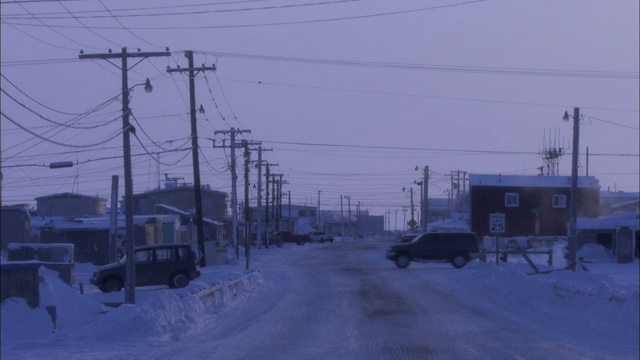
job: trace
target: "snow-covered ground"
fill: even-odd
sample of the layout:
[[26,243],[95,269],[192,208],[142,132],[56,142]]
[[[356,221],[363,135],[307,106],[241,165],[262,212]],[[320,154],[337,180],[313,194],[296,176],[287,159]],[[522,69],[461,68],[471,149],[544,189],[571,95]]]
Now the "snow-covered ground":
[[[103,303],[124,301],[124,292],[103,294],[87,283],[94,266],[87,264],[76,264],[76,283],[70,287],[57,278],[56,274],[45,269],[40,270],[46,281],[41,285],[41,307],[31,310],[23,299],[11,298],[2,303],[1,359],[39,358],[49,348],[68,348],[68,358],[81,358],[73,352],[78,345],[114,343],[113,358],[125,357],[126,353],[116,345],[125,340],[144,344],[147,339],[150,346],[163,339],[173,339],[181,335],[197,332],[207,317],[218,313],[231,311],[258,289],[270,285],[263,281],[261,272],[279,268],[290,259],[290,254],[309,250],[312,245],[300,246],[285,244],[284,248],[251,249],[250,270],[245,270],[245,258],[236,261],[229,250],[230,264],[203,268],[201,277],[184,289],[170,290],[165,287],[136,288],[136,304],[107,307]],[[580,328],[605,327],[612,338],[620,338],[629,347],[618,351],[630,359],[638,359],[639,295],[639,262],[619,264],[599,245],[587,245],[579,253],[585,260],[584,264],[590,271],[557,271],[542,275],[529,275],[534,271],[523,259],[511,254],[508,263],[482,262],[475,261],[454,274],[458,287],[455,295],[464,299],[472,296],[484,306],[496,306],[508,311],[509,304],[529,304],[530,318],[535,318],[537,313],[558,315],[554,319],[541,318],[532,326],[542,328],[556,325],[560,322],[569,322],[585,344],[601,341]],[[390,241],[365,239],[356,241],[375,243],[376,256],[358,258],[361,261],[394,266],[382,257]],[[555,269],[562,269],[566,264],[558,245],[554,261]],[[55,306],[57,318],[55,330],[50,316],[45,309],[46,305]],[[534,259],[540,270],[553,269],[546,265],[546,257]],[[415,263],[415,267],[428,267],[433,265]],[[101,358],[107,358],[102,345]],[[84,296],[78,293],[83,283]]]

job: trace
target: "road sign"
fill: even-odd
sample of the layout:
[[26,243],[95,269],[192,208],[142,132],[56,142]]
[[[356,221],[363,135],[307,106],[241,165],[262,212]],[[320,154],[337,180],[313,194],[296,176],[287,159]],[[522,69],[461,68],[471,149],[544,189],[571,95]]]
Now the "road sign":
[[493,213],[491,214],[490,215],[490,232],[496,234],[500,234],[505,233],[506,229],[506,217],[504,213]]
[[414,227],[418,224],[417,223],[415,219],[410,219],[407,224],[411,229],[416,228]]

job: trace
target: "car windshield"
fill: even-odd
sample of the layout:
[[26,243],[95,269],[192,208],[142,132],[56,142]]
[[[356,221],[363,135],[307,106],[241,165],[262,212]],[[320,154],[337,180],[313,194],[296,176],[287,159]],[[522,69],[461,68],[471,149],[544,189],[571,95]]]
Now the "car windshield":
[[401,235],[400,242],[402,243],[406,243],[413,242],[417,237],[418,239],[418,234],[407,234],[402,236]]

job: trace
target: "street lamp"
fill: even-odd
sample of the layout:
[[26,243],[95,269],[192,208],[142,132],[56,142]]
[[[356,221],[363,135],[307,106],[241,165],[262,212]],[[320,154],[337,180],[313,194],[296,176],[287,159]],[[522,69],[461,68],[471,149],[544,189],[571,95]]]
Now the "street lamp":
[[153,87],[150,82],[149,78],[147,78],[144,85],[144,89],[146,93],[151,93],[153,91]]
[[[577,214],[578,170],[579,135],[579,131],[580,111],[578,107],[574,107],[573,124],[572,165],[570,199],[570,212],[569,235],[569,263],[577,268],[576,264],[577,242]],[[563,117],[563,121],[569,121],[570,116],[566,110]]]
[[202,104],[201,104],[198,110],[198,113],[202,115],[206,114],[205,113],[205,110]]

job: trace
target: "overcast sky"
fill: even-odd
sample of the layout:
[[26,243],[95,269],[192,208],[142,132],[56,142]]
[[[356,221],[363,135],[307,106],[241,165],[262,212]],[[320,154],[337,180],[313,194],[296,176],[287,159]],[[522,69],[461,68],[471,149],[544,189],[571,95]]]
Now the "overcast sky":
[[[197,119],[202,184],[230,192],[229,149],[218,147],[228,135],[213,132],[233,128],[252,131],[237,138],[263,142],[265,160],[276,165],[271,170],[282,174],[294,204],[317,205],[319,190],[321,208],[340,209],[340,194],[378,215],[410,205],[408,188],[413,187],[417,204],[424,166],[430,166],[429,197],[447,197],[451,173],[536,175],[544,164],[539,152],[546,146],[566,149],[560,161],[559,175],[570,176],[572,122],[562,122],[564,112],[580,107],[580,174],[598,177],[603,190],[639,191],[639,6],[637,0],[599,1],[594,0],[558,1],[352,0],[315,2],[310,0],[214,1],[115,1],[111,0],[3,1],[1,6],[2,200],[2,204],[35,203],[33,198],[67,191],[110,198],[111,175],[120,175],[120,195],[124,195],[120,61],[78,59],[81,49],[87,54],[128,51],[157,52],[169,48],[172,56],[129,60],[129,87],[151,80],[154,93],[148,94],[138,85],[129,98],[137,137],[131,137],[135,193],[155,189],[167,176],[193,183],[187,74],[167,73],[166,68],[188,67],[184,50],[194,50],[195,65],[217,66],[217,71],[198,72],[195,82],[196,103],[207,111]],[[69,160],[78,164],[72,168],[52,170],[42,164]],[[253,168],[250,181],[256,183],[257,170]]]

